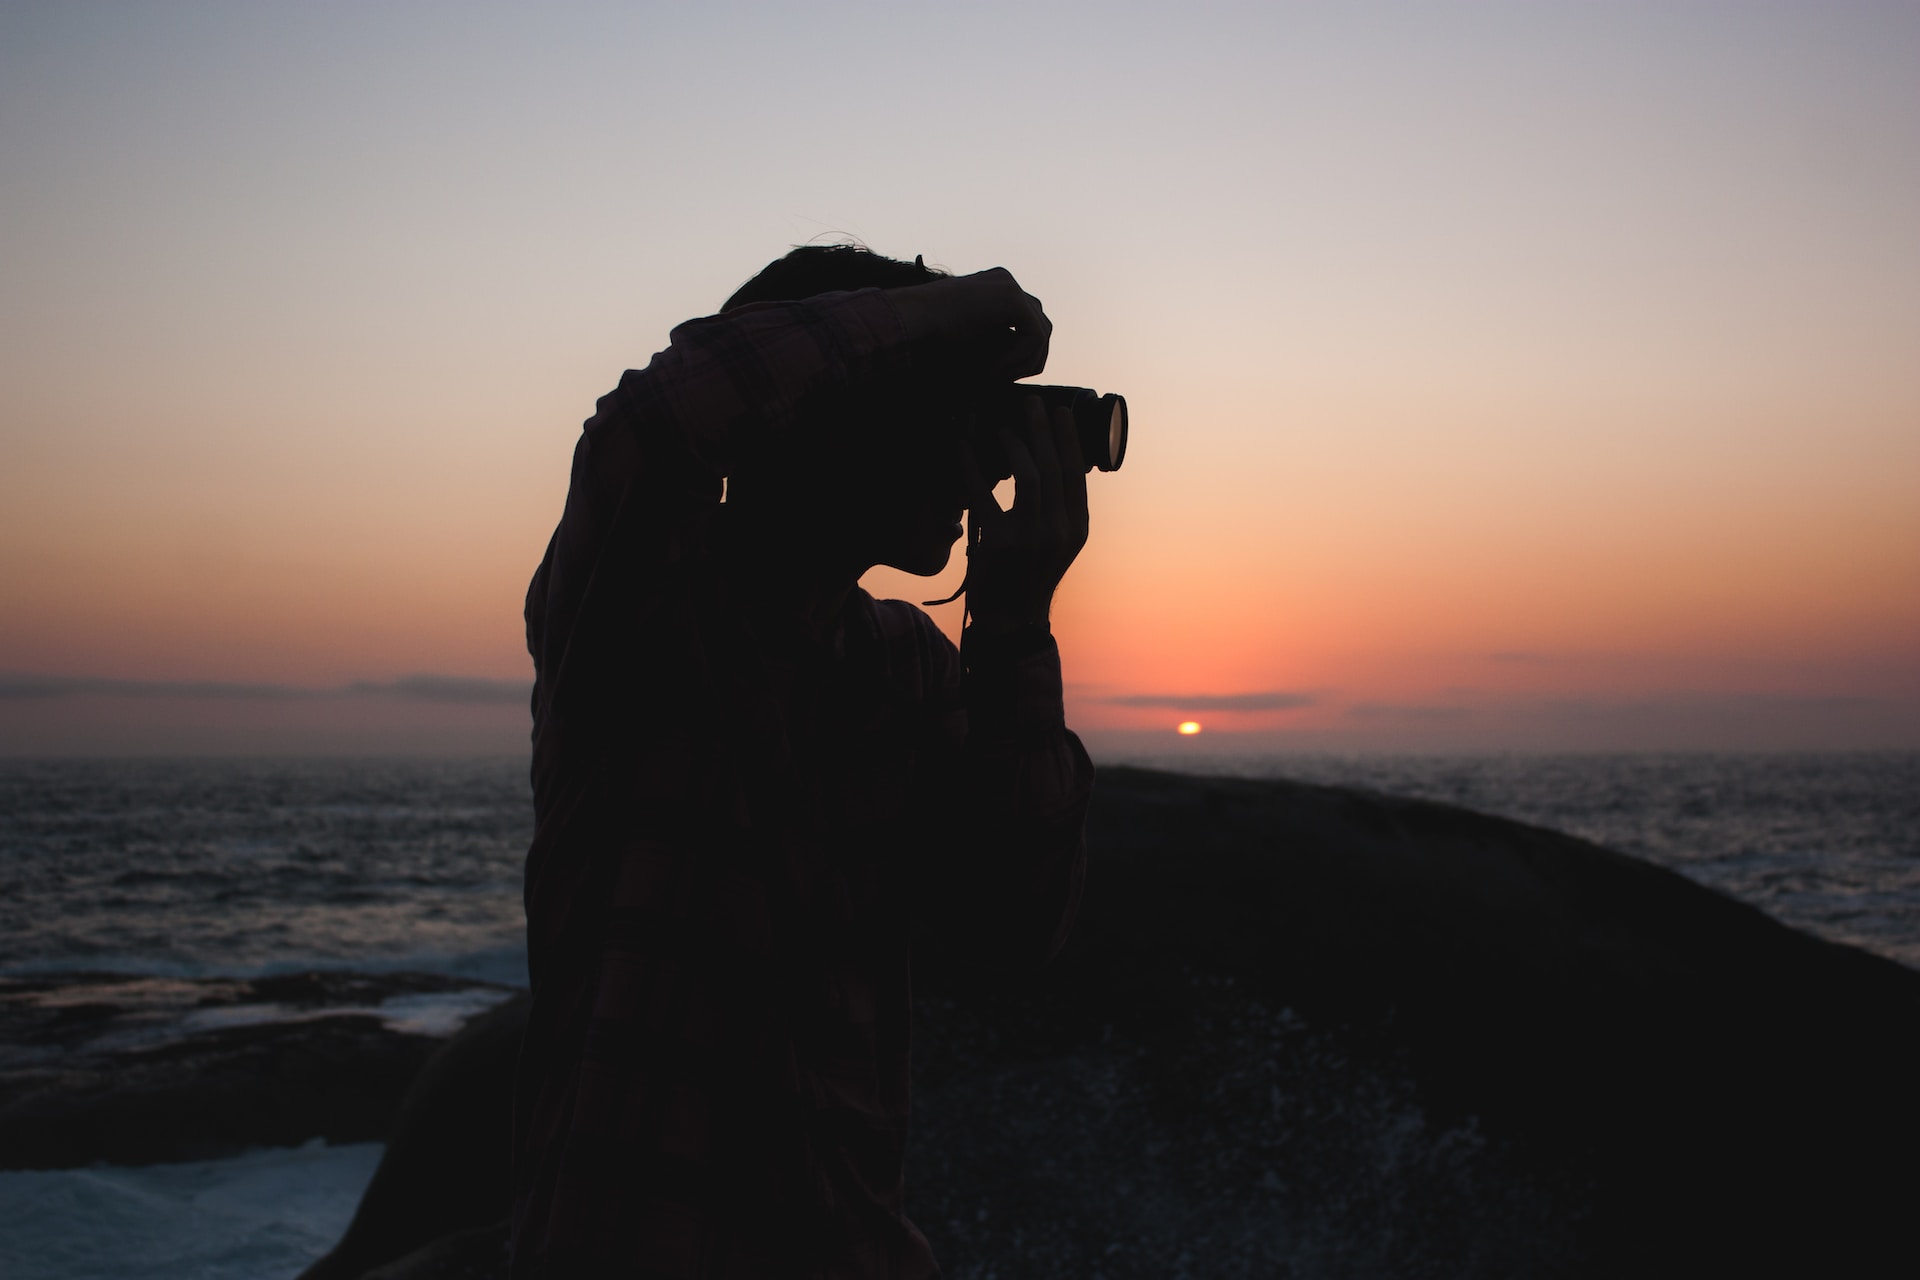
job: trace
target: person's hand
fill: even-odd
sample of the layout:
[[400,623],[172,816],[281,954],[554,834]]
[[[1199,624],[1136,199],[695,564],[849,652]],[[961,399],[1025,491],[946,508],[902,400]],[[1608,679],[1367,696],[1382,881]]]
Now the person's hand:
[[1001,267],[889,291],[889,297],[901,319],[910,344],[953,366],[956,371],[995,380],[1012,381],[1040,373],[1045,367],[1052,327],[1038,299],[1023,291],[1010,272]]
[[970,548],[967,575],[968,606],[976,627],[988,634],[1008,634],[1033,625],[1047,627],[1052,594],[1088,538],[1089,516],[1085,470],[1071,410],[1056,407],[1050,417],[1037,395],[1025,397],[1023,431],[1002,430],[999,436],[1016,484],[1011,509],[1002,511],[969,448],[965,456],[971,518],[979,527],[979,541]]

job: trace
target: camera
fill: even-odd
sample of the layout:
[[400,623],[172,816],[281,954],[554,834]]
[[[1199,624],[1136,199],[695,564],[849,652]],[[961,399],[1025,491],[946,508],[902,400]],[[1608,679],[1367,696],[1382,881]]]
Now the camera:
[[1085,469],[1111,472],[1119,470],[1126,452],[1128,436],[1128,412],[1125,398],[1115,393],[1102,394],[1088,387],[1013,383],[978,392],[969,408],[967,437],[988,480],[1000,480],[1012,473],[998,436],[1003,428],[1020,437],[1024,430],[1025,397],[1038,396],[1050,415],[1057,407],[1071,410]]
[[[985,480],[992,484],[1013,474],[1001,440],[1002,432],[1024,435],[1026,397],[1037,396],[1049,414],[1059,407],[1070,411],[1086,471],[1117,472],[1124,460],[1128,440],[1129,418],[1125,398],[1119,395],[1076,386],[1012,383],[974,389],[955,398],[964,435]],[[968,555],[980,538],[981,525],[977,520],[968,519]],[[968,590],[965,577],[954,593],[944,599],[923,601],[929,607],[950,603]]]

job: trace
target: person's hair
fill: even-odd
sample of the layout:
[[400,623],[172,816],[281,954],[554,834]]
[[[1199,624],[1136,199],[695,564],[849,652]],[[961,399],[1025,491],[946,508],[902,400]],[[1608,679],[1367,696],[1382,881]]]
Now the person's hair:
[[723,312],[756,302],[795,301],[825,293],[872,288],[898,288],[914,286],[945,277],[948,273],[926,266],[919,256],[910,263],[887,257],[858,244],[801,245],[774,261],[738,288],[722,307]]
[[[780,510],[820,489],[826,476],[864,471],[886,452],[885,442],[899,443],[899,404],[916,396],[893,380],[842,390],[808,403],[802,411],[817,422],[832,422],[831,427],[810,427],[767,440],[750,465],[738,465],[728,480],[728,502],[746,501],[764,509]],[[774,261],[737,289],[724,305],[723,312],[755,303],[797,301],[822,294],[862,289],[911,287],[948,276],[917,258],[910,262],[885,257],[858,244],[801,245]],[[839,520],[852,515],[853,507],[838,507],[831,514]],[[870,501],[859,506],[861,511],[872,509]]]

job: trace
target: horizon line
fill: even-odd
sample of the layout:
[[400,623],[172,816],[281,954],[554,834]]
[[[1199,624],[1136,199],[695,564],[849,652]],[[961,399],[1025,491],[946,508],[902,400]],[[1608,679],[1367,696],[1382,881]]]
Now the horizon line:
[[151,698],[183,698],[228,701],[283,701],[340,699],[362,697],[453,704],[524,704],[529,700],[534,681],[422,673],[399,676],[386,680],[358,680],[339,685],[316,687],[286,683],[191,680],[147,680],[91,676],[60,676],[0,671],[0,700],[19,701],[88,696]]

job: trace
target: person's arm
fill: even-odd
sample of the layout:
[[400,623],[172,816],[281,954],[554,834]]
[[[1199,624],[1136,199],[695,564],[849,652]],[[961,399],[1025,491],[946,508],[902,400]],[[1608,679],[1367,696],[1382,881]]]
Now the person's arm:
[[591,595],[646,590],[645,576],[667,572],[684,553],[697,525],[719,502],[722,481],[738,458],[789,427],[804,399],[877,373],[907,356],[910,343],[894,307],[881,291],[869,290],[790,303],[765,304],[682,324],[644,369],[627,371],[614,391],[601,398],[576,445],[567,502],[527,601],[529,639],[542,689],[537,712],[565,711],[565,685],[592,679],[593,642],[573,653],[573,642]]
[[[611,644],[640,601],[622,603],[593,629],[579,625],[592,594],[631,596],[635,568],[669,573],[685,554],[689,532],[718,503],[721,483],[739,460],[793,427],[799,408],[808,400],[906,366],[972,368],[978,374],[1013,379],[1043,369],[1051,327],[1038,303],[1002,269],[901,289],[824,295],[800,302],[759,304],[680,325],[645,369],[629,371],[588,420],[575,453],[568,502],[527,600],[528,639],[537,671],[536,714],[584,710],[565,706],[566,689],[603,655],[575,650],[583,631]],[[594,704],[605,705],[605,689],[596,689]]]
[[[526,877],[529,914],[537,933],[568,932],[562,918],[589,905],[591,874],[575,847],[578,832],[608,826],[594,779],[632,774],[611,759],[647,750],[636,729],[697,723],[706,709],[679,705],[692,695],[688,669],[700,646],[689,604],[705,569],[699,545],[718,505],[722,478],[744,457],[794,425],[805,401],[900,368],[970,366],[977,372],[1018,378],[1043,367],[1050,327],[1040,306],[1002,269],[904,289],[824,295],[801,302],[760,304],[683,324],[644,370],[629,371],[588,422],[576,450],[565,510],[527,594],[527,640],[535,663],[533,775],[537,828]],[[557,861],[551,854],[562,843],[571,851]],[[541,903],[567,904],[549,913]]]
[[1049,628],[1050,605],[1056,586],[1087,538],[1086,478],[1069,414],[1050,420],[1032,399],[1023,440],[1009,432],[1002,442],[1013,465],[1017,492],[1012,508],[1002,513],[976,475],[973,514],[983,527],[968,562],[970,624],[963,639],[962,723],[954,728],[958,738],[958,789],[934,802],[956,810],[948,839],[933,839],[921,886],[920,917],[936,945],[973,973],[1028,969],[1050,958],[1064,942],[1075,918],[1086,868],[1084,825],[1094,771],[1081,742],[1065,725],[1060,658]]

